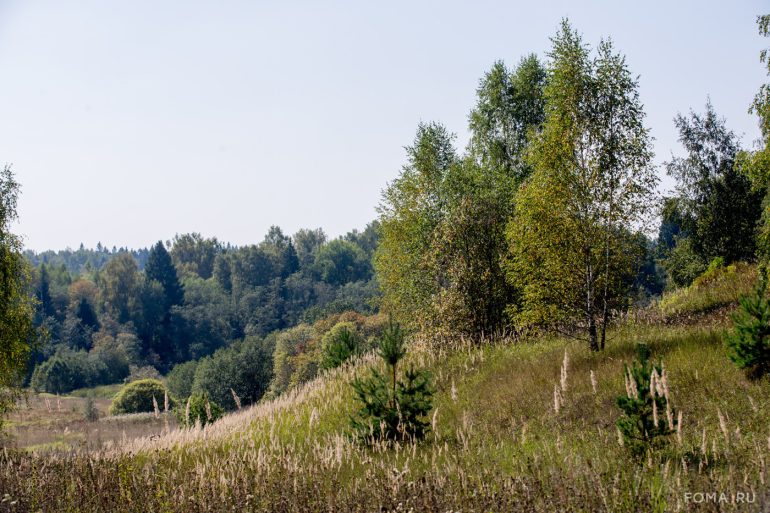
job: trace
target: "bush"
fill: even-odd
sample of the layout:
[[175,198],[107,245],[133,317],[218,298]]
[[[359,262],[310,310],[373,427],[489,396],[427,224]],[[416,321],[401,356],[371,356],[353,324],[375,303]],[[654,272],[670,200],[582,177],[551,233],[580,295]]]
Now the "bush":
[[356,326],[352,323],[348,322],[340,322],[322,337],[321,344],[321,368],[326,369],[336,368],[346,361],[351,357],[360,353],[362,348],[362,340],[356,330]]
[[82,351],[61,350],[35,368],[30,383],[34,390],[58,394],[66,393],[78,388],[91,387],[106,383],[109,375],[107,366],[97,357]]
[[215,421],[223,416],[224,410],[214,402],[209,399],[207,393],[197,393],[190,396],[183,409],[181,405],[176,410],[181,425],[185,427],[193,427],[197,424],[202,426]]
[[[110,414],[115,415],[145,412],[154,412],[153,397],[157,403],[162,410],[167,391],[162,382],[154,379],[143,379],[129,383],[124,386],[117,394],[110,408]],[[173,406],[176,402],[169,396],[169,407]]]
[[168,390],[173,396],[182,400],[188,398],[191,394],[197,365],[197,361],[188,361],[174,366],[168,374],[166,378],[166,382]]
[[89,395],[86,399],[84,404],[83,411],[85,420],[92,422],[99,420],[99,414],[98,410],[95,405],[94,399],[92,395]]
[[[301,324],[292,328],[279,333],[276,338],[275,349],[273,353],[273,377],[271,385],[271,396],[279,395],[289,388],[292,384],[298,382],[296,374],[298,364],[307,364],[317,360],[318,348],[316,331],[312,327]],[[303,372],[304,377],[311,379],[315,374],[315,366],[303,365],[303,370],[313,372]],[[298,359],[304,352],[313,355],[308,358],[302,358]]]
[[669,277],[670,282],[679,287],[684,287],[688,286],[700,275],[707,269],[706,263],[701,258],[694,250],[691,238],[676,238],[676,244],[672,250],[667,254],[662,263]]
[[766,269],[762,268],[759,272],[759,280],[753,293],[742,297],[740,301],[740,307],[733,315],[734,328],[732,333],[727,335],[726,341],[730,359],[740,368],[744,370],[749,379],[758,379],[770,372],[770,305],[767,298],[767,290],[768,278]]
[[723,257],[714,257],[711,261],[705,271],[693,281],[693,286],[698,287],[704,286],[709,284],[719,277],[721,273],[725,268],[725,262]]
[[147,365],[139,367],[138,366],[130,365],[130,372],[127,378],[126,378],[128,382],[134,382],[134,381],[150,379],[157,380],[161,380],[162,376],[160,372],[152,365]]
[[384,440],[406,440],[423,438],[430,428],[426,417],[432,406],[432,397],[433,391],[430,384],[430,376],[425,370],[406,369],[403,381],[397,379],[397,370],[398,364],[406,354],[405,337],[399,325],[391,321],[384,333],[379,353],[387,365],[390,376],[386,377],[373,369],[369,378],[353,380],[352,386],[362,406],[358,413],[351,420],[352,427],[358,434],[360,438],[366,441]]
[[272,348],[270,343],[257,337],[248,337],[244,341],[236,343],[227,348],[216,351],[212,356],[201,359],[196,367],[192,393],[206,393],[210,400],[220,405],[227,410],[234,410],[237,406],[230,390],[234,390],[244,404],[251,404],[259,400],[268,388],[272,375]]
[[626,385],[626,394],[619,396],[615,401],[624,414],[617,422],[617,426],[623,437],[624,444],[634,456],[641,457],[649,451],[664,445],[676,428],[676,422],[669,398],[667,375],[661,364],[655,365],[649,362],[650,350],[646,344],[637,344],[637,353],[640,362],[634,362],[631,368],[624,364],[624,377]]

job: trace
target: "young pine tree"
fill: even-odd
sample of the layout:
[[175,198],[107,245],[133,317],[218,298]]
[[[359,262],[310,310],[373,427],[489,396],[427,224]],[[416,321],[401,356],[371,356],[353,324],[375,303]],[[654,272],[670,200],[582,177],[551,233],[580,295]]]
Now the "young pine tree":
[[744,370],[749,379],[758,379],[770,372],[770,305],[767,298],[767,291],[768,281],[767,270],[764,266],[759,269],[759,280],[754,292],[740,299],[740,309],[733,315],[734,329],[732,333],[728,335],[726,340],[730,359],[740,368]]
[[676,429],[676,420],[670,403],[666,372],[661,363],[656,365],[650,362],[650,348],[645,344],[637,344],[638,362],[634,362],[631,367],[624,366],[624,376],[627,393],[618,397],[615,401],[624,414],[617,422],[617,426],[623,438],[624,444],[634,456],[642,456],[649,451],[664,445]]
[[353,380],[352,386],[362,406],[357,415],[351,419],[352,426],[363,439],[372,441],[380,439],[391,440],[422,439],[430,428],[426,417],[432,406],[432,391],[429,372],[409,367],[405,372],[403,381],[398,379],[398,365],[406,354],[405,335],[399,324],[391,320],[384,332],[380,347],[379,354],[386,363],[388,370],[388,377],[373,369],[369,378]]

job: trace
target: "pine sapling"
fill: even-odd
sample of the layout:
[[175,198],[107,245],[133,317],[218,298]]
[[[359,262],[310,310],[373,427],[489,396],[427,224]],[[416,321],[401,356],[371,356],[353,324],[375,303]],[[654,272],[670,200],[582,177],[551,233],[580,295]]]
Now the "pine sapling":
[[624,444],[635,456],[640,457],[666,444],[670,436],[676,432],[677,424],[669,395],[667,374],[662,364],[652,364],[649,359],[650,351],[647,345],[640,343],[637,347],[638,362],[634,362],[631,367],[624,365],[624,376],[626,387],[626,394],[616,398],[617,406],[625,413],[617,422],[617,427],[623,438]]
[[770,372],[770,304],[767,298],[767,291],[768,281],[767,270],[764,266],[759,269],[759,280],[753,293],[741,298],[739,310],[733,315],[733,332],[727,336],[726,342],[730,359],[741,369],[743,369],[749,379],[758,379]]

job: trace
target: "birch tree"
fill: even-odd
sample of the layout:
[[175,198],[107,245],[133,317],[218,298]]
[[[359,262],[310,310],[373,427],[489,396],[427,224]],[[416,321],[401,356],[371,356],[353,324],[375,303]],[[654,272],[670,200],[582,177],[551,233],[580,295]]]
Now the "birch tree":
[[507,230],[511,256],[509,279],[521,290],[522,300],[511,312],[519,324],[545,324],[573,334],[584,333],[592,350],[604,349],[607,327],[614,311],[623,306],[642,250],[635,235],[643,226],[652,211],[657,176],[651,164],[651,142],[638,92],[638,81],[630,72],[623,55],[615,51],[610,41],[602,41],[594,53],[565,20],[553,40],[545,90],[546,117],[543,129],[530,142],[528,160],[534,171],[517,191],[514,214]]

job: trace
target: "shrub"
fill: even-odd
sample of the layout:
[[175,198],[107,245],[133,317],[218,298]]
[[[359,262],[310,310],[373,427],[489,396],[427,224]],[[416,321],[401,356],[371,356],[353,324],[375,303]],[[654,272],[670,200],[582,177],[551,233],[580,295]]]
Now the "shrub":
[[312,359],[317,359],[317,346],[316,331],[311,327],[304,324],[300,324],[290,329],[281,332],[277,335],[273,357],[273,377],[271,385],[271,396],[278,396],[290,387],[291,383],[298,381],[294,377],[297,362],[294,358],[303,353],[314,353]]
[[422,439],[429,430],[429,424],[426,417],[432,406],[431,402],[433,392],[430,382],[430,376],[426,371],[409,368],[405,372],[403,381],[397,379],[397,366],[406,354],[405,336],[399,325],[391,321],[383,334],[379,354],[387,365],[390,376],[386,377],[373,369],[369,378],[353,380],[352,386],[362,406],[358,413],[350,420],[353,428],[363,440],[372,441],[381,439],[396,440]]
[[740,307],[733,315],[734,328],[732,333],[727,335],[726,341],[730,358],[739,368],[743,369],[749,379],[758,379],[770,372],[770,305],[767,298],[768,277],[766,268],[762,268],[759,272],[759,279],[753,293],[740,298]]
[[90,387],[106,383],[108,375],[108,370],[105,364],[97,357],[82,351],[61,350],[36,367],[30,382],[33,389],[57,394],[66,393],[78,388]]
[[272,348],[269,342],[257,337],[247,337],[244,341],[236,343],[229,347],[218,350],[212,356],[201,359],[195,370],[192,393],[206,393],[209,398],[227,410],[232,410],[237,407],[231,389],[240,397],[244,404],[251,404],[259,400],[268,388],[272,375]]
[[209,399],[207,393],[195,393],[189,397],[183,408],[181,404],[177,409],[177,417],[179,418],[180,424],[186,427],[192,427],[198,424],[202,426],[215,421],[223,416],[224,412],[223,408]]
[[[150,412],[154,411],[153,397],[162,408],[167,390],[161,381],[153,379],[141,379],[130,383],[124,386],[117,394],[110,408],[110,414],[115,415],[131,413]],[[170,407],[174,405],[175,401],[169,397]]]
[[707,268],[705,263],[693,248],[693,244],[691,238],[677,238],[676,246],[667,254],[662,263],[668,274],[670,282],[679,287],[689,286]]
[[619,396],[615,401],[624,414],[617,422],[617,426],[623,437],[624,444],[634,456],[642,456],[649,451],[664,445],[676,428],[673,409],[670,404],[666,372],[660,363],[656,365],[650,362],[650,348],[645,344],[637,344],[637,353],[640,362],[635,361],[631,368],[624,364],[624,376],[627,394]]
[[132,365],[128,368],[130,368],[130,372],[127,378],[126,378],[128,382],[134,382],[134,381],[150,379],[155,380],[161,380],[162,377],[160,373],[155,367],[151,365],[147,365],[139,367]]
[[718,277],[725,267],[725,261],[723,257],[714,257],[711,261],[705,271],[693,281],[693,286],[699,287],[702,286],[707,285],[713,281]]
[[98,410],[95,405],[94,399],[92,395],[89,395],[86,399],[84,403],[83,412],[85,420],[92,422],[99,420],[99,414]]
[[351,357],[360,353],[362,346],[362,341],[356,330],[355,324],[348,322],[340,322],[322,337],[321,344],[321,368],[326,369],[334,368],[339,366]]
[[190,361],[178,364],[173,367],[166,377],[166,382],[169,392],[175,397],[181,399],[186,399],[191,395],[195,373],[197,366],[197,361]]

